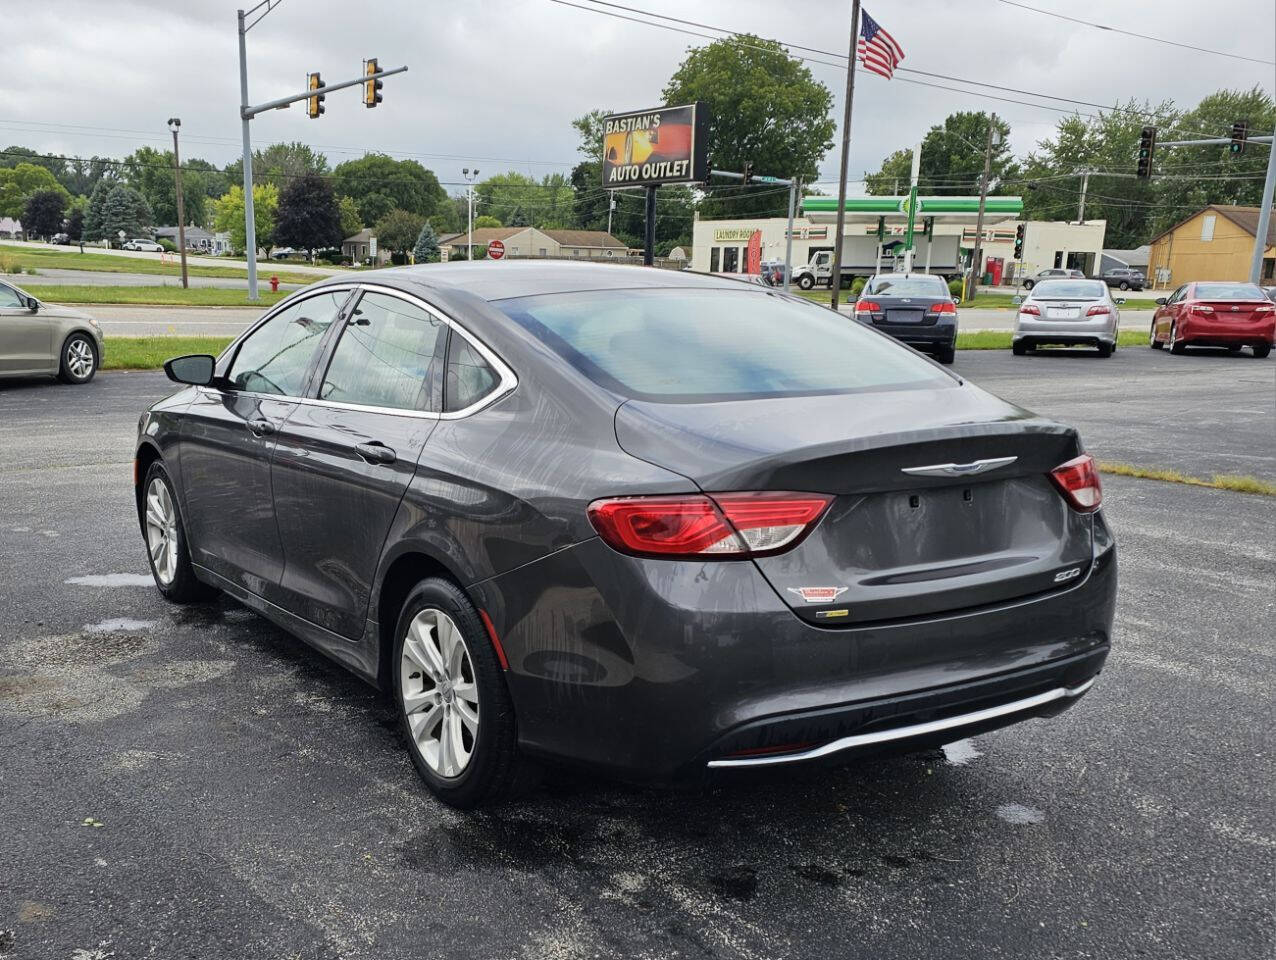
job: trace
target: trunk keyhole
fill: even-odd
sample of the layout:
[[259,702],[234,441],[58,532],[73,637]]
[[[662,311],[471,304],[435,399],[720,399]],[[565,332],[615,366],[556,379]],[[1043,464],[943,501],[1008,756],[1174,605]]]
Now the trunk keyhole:
[[971,502],[973,498],[972,490],[968,488],[963,491],[963,500],[966,502]]
[[910,507],[915,509],[920,506],[920,499],[919,495],[911,495],[909,499]]

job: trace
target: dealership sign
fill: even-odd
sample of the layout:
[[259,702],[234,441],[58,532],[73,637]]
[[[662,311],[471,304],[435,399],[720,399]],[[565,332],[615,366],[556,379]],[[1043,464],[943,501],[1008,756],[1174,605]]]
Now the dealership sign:
[[604,119],[602,182],[604,187],[646,186],[706,180],[708,174],[707,147],[708,108],[703,102],[609,116]]

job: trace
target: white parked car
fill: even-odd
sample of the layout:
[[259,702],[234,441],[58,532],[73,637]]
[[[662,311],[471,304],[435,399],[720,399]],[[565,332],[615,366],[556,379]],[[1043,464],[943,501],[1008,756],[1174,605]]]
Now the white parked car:
[[1120,319],[1119,306],[1125,302],[1124,298],[1113,298],[1107,284],[1101,280],[1075,279],[1046,279],[1037,283],[1027,297],[1014,297],[1017,313],[1011,348],[1015,355],[1022,356],[1043,345],[1094,346],[1100,357],[1108,358],[1117,347]]
[[122,249],[134,251],[157,252],[163,252],[164,248],[158,243],[151,240],[140,238],[135,238],[127,241],[122,244]]

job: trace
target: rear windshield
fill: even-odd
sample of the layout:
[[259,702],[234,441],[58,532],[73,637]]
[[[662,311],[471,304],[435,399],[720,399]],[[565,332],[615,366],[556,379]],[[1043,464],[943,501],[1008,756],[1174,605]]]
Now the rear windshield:
[[1034,299],[1099,299],[1105,297],[1107,288],[1102,282],[1094,281],[1068,280],[1051,280],[1041,282],[1034,287],[1032,294]]
[[864,294],[912,297],[949,297],[949,291],[946,284],[939,277],[923,276],[919,277],[877,277],[871,278],[864,289]]
[[493,303],[598,385],[630,398],[663,402],[695,402],[844,393],[952,385],[957,381],[898,343],[828,309],[784,296],[740,289],[634,289],[547,295]]
[[1194,295],[1196,299],[1215,300],[1246,300],[1265,299],[1264,295],[1256,285],[1243,283],[1197,283]]

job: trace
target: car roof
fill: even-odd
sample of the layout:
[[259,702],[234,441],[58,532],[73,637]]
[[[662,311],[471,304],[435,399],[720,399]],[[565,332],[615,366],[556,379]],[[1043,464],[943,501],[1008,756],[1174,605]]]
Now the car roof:
[[942,278],[934,274],[929,274],[922,272],[917,272],[913,273],[883,273],[874,275],[869,279],[882,279],[886,278],[895,279],[902,279],[931,278],[943,282]]
[[540,295],[599,290],[683,288],[740,290],[740,281],[692,272],[624,264],[597,264],[568,261],[498,261],[480,260],[407,266],[336,275],[323,283],[376,283],[405,288],[420,286],[442,290],[460,290],[488,301],[494,301]]

